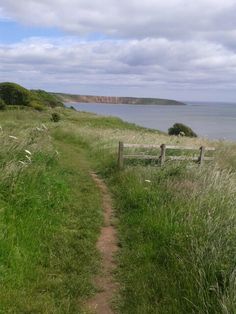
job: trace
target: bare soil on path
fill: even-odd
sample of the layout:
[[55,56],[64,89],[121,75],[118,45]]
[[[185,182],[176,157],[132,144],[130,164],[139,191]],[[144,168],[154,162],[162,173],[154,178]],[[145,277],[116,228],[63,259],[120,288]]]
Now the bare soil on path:
[[94,283],[98,291],[93,298],[89,300],[87,304],[89,309],[92,313],[101,314],[113,314],[114,310],[112,309],[111,302],[118,288],[116,283],[113,278],[113,273],[116,266],[114,260],[114,256],[116,253],[118,248],[117,241],[117,235],[115,227],[113,225],[113,215],[112,200],[108,189],[103,180],[98,177],[95,173],[91,173],[92,178],[100,190],[102,195],[102,200],[104,220],[104,224],[101,231],[97,244],[97,248],[101,255],[102,261],[102,273],[95,277]]

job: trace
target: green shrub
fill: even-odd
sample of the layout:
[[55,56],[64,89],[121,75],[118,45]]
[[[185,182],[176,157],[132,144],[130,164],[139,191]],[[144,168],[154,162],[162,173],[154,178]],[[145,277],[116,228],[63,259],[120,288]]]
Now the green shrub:
[[6,105],[3,99],[0,98],[0,110],[4,110],[6,107]]
[[41,90],[29,90],[17,84],[9,82],[0,83],[0,98],[4,101],[6,106],[30,106],[35,108],[35,109],[40,111],[43,110],[43,107],[49,107],[53,108],[58,106],[63,107],[63,103],[55,96],[45,91]]
[[31,97],[30,91],[17,84],[13,83],[9,83],[7,82],[5,83],[0,83],[0,98],[4,101],[6,105],[17,105],[28,106],[30,105]]
[[180,135],[190,137],[197,137],[197,134],[189,127],[181,123],[175,123],[172,127],[168,129],[168,134],[171,135]]
[[43,90],[31,90],[32,98],[37,101],[43,103],[44,105],[52,108],[57,107],[62,107],[64,106],[62,102],[55,96]]
[[55,122],[59,122],[61,120],[61,116],[57,113],[52,113],[51,120],[51,121]]
[[32,101],[30,104],[31,107],[38,111],[43,111],[45,109],[44,106],[36,101]]

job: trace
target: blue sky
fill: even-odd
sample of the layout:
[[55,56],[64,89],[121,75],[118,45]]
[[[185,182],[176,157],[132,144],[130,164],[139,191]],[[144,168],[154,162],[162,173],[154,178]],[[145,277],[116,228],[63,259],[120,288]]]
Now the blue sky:
[[7,44],[16,43],[25,39],[33,37],[44,37],[51,38],[60,37],[64,36],[64,33],[60,30],[56,28],[46,28],[42,26],[35,26],[33,27],[29,25],[24,25],[15,21],[7,20],[0,20],[0,43],[3,44]]
[[0,7],[0,81],[14,81],[30,88],[42,88],[47,90],[85,94],[116,95],[173,98],[181,100],[236,101],[236,0],[200,0],[196,1],[178,0],[168,0],[164,2],[160,0],[133,1],[119,0],[73,0],[69,2],[65,0],[1,0]]

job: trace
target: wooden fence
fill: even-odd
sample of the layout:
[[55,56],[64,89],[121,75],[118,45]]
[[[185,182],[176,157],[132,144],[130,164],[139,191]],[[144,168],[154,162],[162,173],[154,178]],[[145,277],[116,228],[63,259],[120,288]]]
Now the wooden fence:
[[[201,167],[205,161],[209,161],[215,159],[212,157],[208,157],[204,155],[208,151],[215,151],[215,147],[207,147],[203,146],[199,147],[187,146],[178,146],[162,144],[162,145],[135,144],[126,144],[122,142],[119,142],[118,157],[118,166],[121,170],[124,166],[124,159],[136,159],[151,160],[155,160],[159,161],[160,165],[163,166],[166,161],[193,161],[197,162]],[[148,149],[160,149],[160,155],[155,155],[133,154],[124,154],[125,148],[130,148],[137,149],[141,148]],[[199,150],[199,156],[168,156],[168,150],[195,151]]]

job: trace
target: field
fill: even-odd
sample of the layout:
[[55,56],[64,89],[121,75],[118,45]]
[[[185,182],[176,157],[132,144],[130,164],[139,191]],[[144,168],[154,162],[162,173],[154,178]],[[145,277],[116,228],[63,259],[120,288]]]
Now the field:
[[[118,313],[234,313],[236,306],[236,273],[235,269],[236,239],[236,174],[236,144],[221,142],[210,143],[206,140],[170,137],[160,132],[135,126],[114,118],[107,118],[68,109],[52,109],[61,115],[61,120],[57,123],[50,121],[51,111],[15,110],[0,112],[1,135],[0,214],[1,235],[0,240],[0,313],[86,313],[84,302],[96,292],[91,280],[100,269],[100,258],[96,248],[96,243],[102,223],[101,196],[89,174],[92,169],[104,178],[112,194],[116,211],[116,226],[119,237],[119,250],[116,260],[117,268],[115,276],[121,288],[114,301]],[[123,171],[117,170],[117,153],[118,141],[129,143],[196,145],[216,146],[215,161],[200,168],[195,164],[185,163],[167,163],[164,168],[142,162],[129,162]]]

